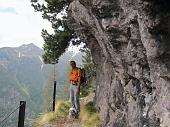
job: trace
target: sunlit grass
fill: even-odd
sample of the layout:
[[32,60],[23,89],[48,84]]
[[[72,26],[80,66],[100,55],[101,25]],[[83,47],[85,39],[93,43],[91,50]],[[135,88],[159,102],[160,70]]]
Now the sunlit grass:
[[69,114],[70,104],[68,101],[63,102],[65,101],[61,101],[59,102],[58,102],[56,106],[55,113],[56,117],[59,118],[65,117]]
[[44,125],[53,121],[59,120],[66,117],[67,115],[68,117],[70,105],[69,102],[65,101],[58,101],[56,105],[56,107],[55,112],[51,112],[45,113],[41,115],[34,121],[33,126],[34,127],[42,127]]
[[[59,101],[56,105],[56,107],[55,112],[51,112],[45,113],[39,116],[39,118],[37,118],[34,122],[33,127],[42,127],[46,124],[55,122],[65,119],[68,115],[69,113],[70,103],[67,101]],[[80,119],[81,123],[81,127],[100,127],[100,119],[99,114],[95,108],[93,103],[91,100],[90,102],[86,103],[86,104],[81,106]]]
[[81,110],[80,115],[82,126],[83,127],[99,127],[100,125],[100,120],[99,115],[97,111],[94,106],[93,102],[88,102]]

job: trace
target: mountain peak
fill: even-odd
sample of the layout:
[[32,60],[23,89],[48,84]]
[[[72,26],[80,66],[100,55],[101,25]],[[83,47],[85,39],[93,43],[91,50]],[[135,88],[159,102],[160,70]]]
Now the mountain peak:
[[39,48],[39,47],[32,43],[28,44],[24,44],[18,47],[19,49],[19,47],[26,48],[30,47]]
[[43,51],[43,50],[34,44],[32,43],[28,44],[24,44],[19,47],[15,48],[17,51],[25,55],[30,56],[41,56]]

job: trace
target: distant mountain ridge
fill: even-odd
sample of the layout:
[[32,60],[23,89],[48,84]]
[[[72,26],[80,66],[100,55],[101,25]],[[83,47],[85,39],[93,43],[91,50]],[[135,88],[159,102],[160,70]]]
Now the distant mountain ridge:
[[1,65],[8,64],[10,62],[12,61],[10,60],[19,60],[25,57],[30,58],[39,57],[39,58],[42,63],[42,59],[41,57],[43,53],[43,50],[38,47],[32,43],[31,44],[25,45],[25,44],[19,47],[11,48],[13,47],[8,47],[0,48],[0,63]]
[[[40,93],[48,75],[50,67],[47,65],[43,64],[42,57],[43,50],[31,43],[32,44],[25,45],[21,45],[23,46],[13,48],[9,47],[0,48],[0,100],[0,113],[1,115],[3,111],[4,112],[8,113],[9,110],[17,106],[21,100],[29,100],[30,98],[30,102],[27,102],[28,108],[28,112],[29,110],[33,113],[29,113],[32,114],[40,111],[41,107],[39,107],[41,102],[41,94],[33,98],[32,97],[38,93]],[[9,123],[8,127],[13,127],[12,120],[11,123]]]
[[19,47],[15,48],[15,49],[23,54],[26,54],[28,56],[41,56],[43,52],[44,51],[32,43],[29,44],[25,45],[27,44],[25,44]]
[[[17,47],[8,47],[0,48],[0,114],[8,113],[14,108],[18,106],[20,100],[29,100],[27,103],[27,112],[29,112],[30,113],[26,116],[29,116],[31,120],[32,116],[33,116],[41,111],[41,107],[43,95],[42,94],[44,86],[49,76],[50,71],[54,72],[53,71],[53,65],[48,65],[44,64],[42,58],[43,50],[31,43],[31,44],[24,45]],[[68,69],[70,60],[74,60],[76,61],[78,66],[82,65],[82,53],[80,52],[68,51],[62,55],[59,59],[56,69],[56,75],[57,73],[56,81],[57,79],[59,85],[63,85],[63,82],[67,82],[65,81],[70,77],[67,77]],[[9,127],[13,127],[17,125],[14,125],[14,124],[16,120],[15,118],[14,120],[10,120],[7,125]],[[57,95],[59,90],[64,92],[64,87],[58,85],[57,90]],[[31,126],[31,123],[28,121],[26,121],[26,127]],[[1,121],[4,118],[0,118]],[[18,113],[18,111],[16,115],[17,117]]]

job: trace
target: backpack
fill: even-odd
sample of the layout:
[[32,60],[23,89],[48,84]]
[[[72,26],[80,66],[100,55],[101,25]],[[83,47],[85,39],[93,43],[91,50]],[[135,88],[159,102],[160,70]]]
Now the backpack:
[[86,75],[85,70],[84,68],[79,68],[80,70],[81,75],[80,80],[80,84],[83,85],[87,85],[86,79]]
[[86,81],[86,76],[85,69],[83,68],[77,67],[78,68],[77,71],[78,74],[78,69],[80,69],[80,75],[81,73],[80,81],[80,85],[86,85],[87,84]]

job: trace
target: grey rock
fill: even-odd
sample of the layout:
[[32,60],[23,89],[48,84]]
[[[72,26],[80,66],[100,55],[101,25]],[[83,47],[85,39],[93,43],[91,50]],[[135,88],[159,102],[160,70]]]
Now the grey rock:
[[170,7],[170,1],[152,0],[92,0],[88,2],[90,0],[73,0],[69,7],[69,16],[73,27],[81,38],[91,50],[94,62],[97,67],[97,75],[95,103],[97,108],[100,112],[103,127],[169,127],[170,123],[170,78],[167,76],[163,78],[159,75],[170,75]]

